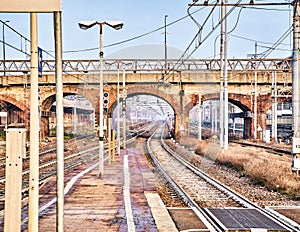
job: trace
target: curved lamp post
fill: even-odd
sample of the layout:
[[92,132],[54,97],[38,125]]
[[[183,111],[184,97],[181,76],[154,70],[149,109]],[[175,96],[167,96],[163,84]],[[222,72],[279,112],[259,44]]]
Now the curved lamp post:
[[103,54],[102,33],[102,29],[103,25],[107,25],[117,30],[121,29],[123,27],[123,23],[120,21],[107,21],[103,22],[91,21],[82,21],[78,23],[78,24],[81,29],[86,30],[96,25],[99,25],[100,33],[100,51],[99,55],[100,61],[100,86],[99,99],[100,97],[99,104],[99,177],[103,177],[102,176],[104,172],[104,162],[103,158],[104,154],[104,130],[103,132],[104,127],[103,122],[104,124],[104,117],[103,112],[104,108],[103,103],[103,70],[102,66],[103,60]]

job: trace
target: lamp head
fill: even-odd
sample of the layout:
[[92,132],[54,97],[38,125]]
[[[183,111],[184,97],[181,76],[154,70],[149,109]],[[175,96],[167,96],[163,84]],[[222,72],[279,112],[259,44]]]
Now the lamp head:
[[121,21],[105,21],[104,23],[109,26],[117,30],[121,29],[123,26],[123,22]]
[[97,24],[97,21],[80,21],[78,24],[81,29],[86,30],[92,27]]

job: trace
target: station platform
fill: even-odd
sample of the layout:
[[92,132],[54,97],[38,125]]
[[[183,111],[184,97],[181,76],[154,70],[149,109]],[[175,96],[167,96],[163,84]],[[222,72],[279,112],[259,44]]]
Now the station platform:
[[[84,171],[84,166],[72,171],[73,175],[77,172],[79,177],[69,189],[65,196],[64,213],[64,231],[78,231],[83,232],[100,231],[104,231],[108,232],[117,231],[123,232],[128,231],[147,231],[151,232],[160,231],[178,231],[157,192],[156,180],[147,163],[147,161],[139,148],[129,148],[116,157],[115,161],[109,165],[105,162],[103,178],[98,178],[98,165],[96,164],[88,171]],[[55,180],[46,182],[41,188],[40,193],[40,208],[46,208],[40,213],[39,226],[39,231],[48,232],[56,231],[56,204],[54,203],[49,207],[45,207],[51,197],[55,198]],[[65,177],[66,187],[72,180],[71,174],[66,173]]]

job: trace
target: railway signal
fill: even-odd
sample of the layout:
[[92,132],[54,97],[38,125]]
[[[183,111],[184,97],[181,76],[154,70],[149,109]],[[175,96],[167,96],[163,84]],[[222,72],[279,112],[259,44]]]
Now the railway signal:
[[106,114],[108,111],[109,97],[109,93],[108,92],[104,92],[103,95],[103,105],[104,109],[103,109]]

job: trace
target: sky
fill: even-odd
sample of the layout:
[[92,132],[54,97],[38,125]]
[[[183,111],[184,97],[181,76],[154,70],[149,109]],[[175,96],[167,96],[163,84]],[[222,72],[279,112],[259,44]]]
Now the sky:
[[[119,20],[124,23],[124,27],[117,31],[107,26],[103,28],[104,57],[125,58],[154,58],[151,56],[163,57],[165,14],[167,25],[167,41],[170,58],[172,58],[172,51],[176,50],[177,54],[186,51],[185,55],[195,58],[213,58],[219,56],[220,30],[218,26],[220,7],[216,7],[212,14],[208,17],[212,7],[195,6],[190,8],[194,21],[187,14],[188,5],[193,0],[114,0],[110,1],[98,0],[62,0],[62,15],[63,59],[97,59],[99,55],[99,31],[97,26],[87,30],[83,30],[78,27],[78,22],[82,20],[96,20],[100,22],[111,20]],[[245,58],[254,54],[256,40],[258,44],[258,54],[263,53],[277,41],[292,26],[292,6],[257,6],[250,8],[232,8],[232,12],[228,17],[228,32],[232,31],[229,35],[229,58]],[[6,59],[27,59],[30,52],[30,43],[9,28],[5,26]],[[38,13],[39,47],[53,55],[54,48],[53,13]],[[5,21],[9,20],[8,25],[26,38],[30,39],[30,26],[29,13],[0,13],[0,20]],[[292,36],[291,31],[277,48],[272,53],[267,53],[267,57],[285,57],[291,55]],[[289,0],[257,0],[253,1],[266,3],[277,2],[289,2]],[[143,47],[142,45],[150,45],[161,46],[161,50],[155,50],[148,46]],[[50,55],[43,53],[43,59],[53,59]],[[199,26],[202,27],[201,36],[195,36],[199,30]],[[0,47],[0,56],[3,57],[2,45]],[[231,3],[236,3],[238,0],[227,0]],[[241,3],[248,3],[250,0],[242,0]],[[0,39],[2,42],[3,27],[2,27]],[[130,49],[132,46],[139,49]],[[119,45],[110,46],[115,43]],[[204,0],[199,0],[200,4]],[[196,38],[195,42],[191,41]]]

